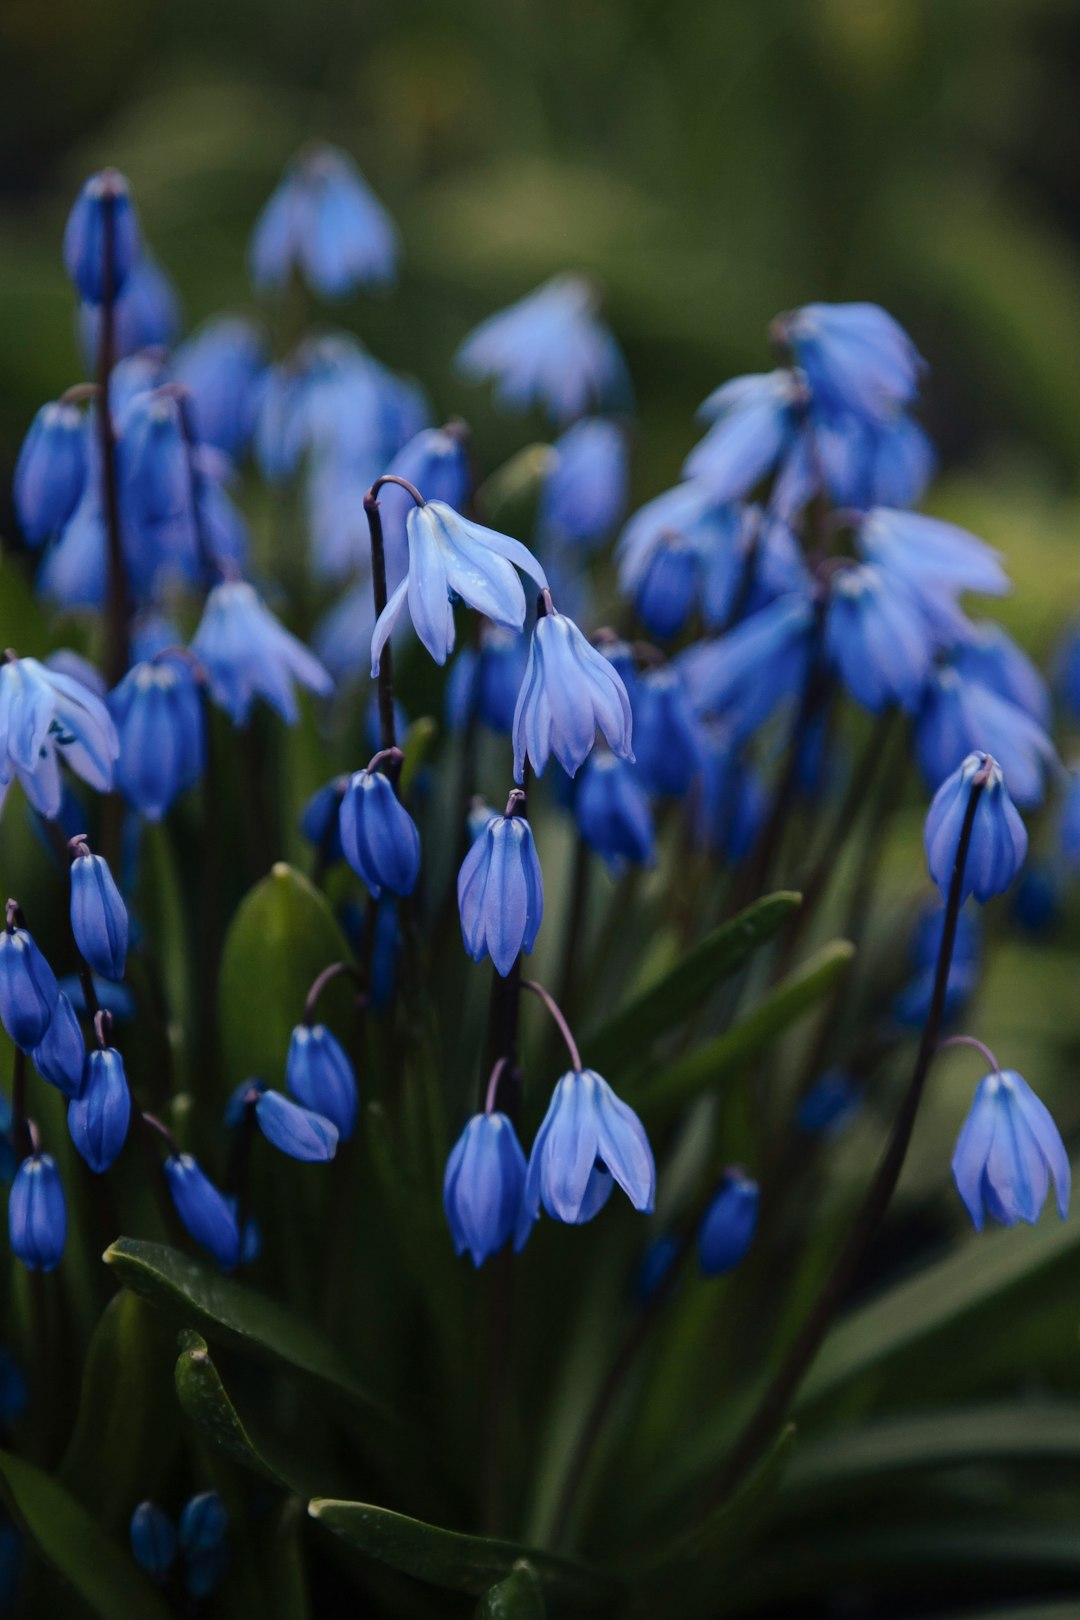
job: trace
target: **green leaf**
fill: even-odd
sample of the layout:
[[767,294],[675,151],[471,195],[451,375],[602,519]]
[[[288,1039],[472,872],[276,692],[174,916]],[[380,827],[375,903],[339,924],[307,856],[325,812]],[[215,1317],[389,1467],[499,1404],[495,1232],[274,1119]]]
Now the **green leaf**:
[[[119,1546],[60,1483],[26,1461],[0,1451],[0,1481],[13,1510],[44,1557],[102,1620],[169,1620],[170,1611],[145,1576],[139,1570],[126,1547]],[[109,1458],[102,1458],[103,1472]]]
[[523,1559],[530,1567],[550,1598],[583,1614],[608,1613],[621,1598],[621,1584],[615,1578],[546,1552],[527,1549],[506,1541],[458,1533],[368,1504],[316,1497],[308,1506],[311,1516],[367,1556],[404,1573],[443,1588],[480,1596],[509,1576]]
[[175,1366],[175,1389],[182,1411],[211,1444],[241,1466],[286,1489],[292,1489],[277,1467],[266,1460],[261,1449],[253,1441],[225,1391],[204,1339],[192,1330],[186,1330],[182,1335],[183,1348]]
[[521,1560],[506,1578],[490,1588],[481,1598],[476,1610],[476,1620],[545,1620],[546,1612],[542,1586],[538,1577],[527,1561]]
[[619,1069],[626,1061],[643,1055],[657,1039],[684,1021],[722,981],[735,972],[780,927],[802,901],[798,893],[783,891],[759,899],[699,942],[671,970],[583,1043],[590,1059],[601,1072]]
[[[292,1029],[301,1018],[306,994],[318,972],[336,960],[351,960],[351,954],[325,897],[299,871],[279,862],[242,900],[228,929],[223,948],[219,998],[222,1050],[226,1079],[233,1085],[249,1075],[261,1075],[272,1081],[283,1070]],[[341,997],[347,1007],[350,992],[347,985],[329,986],[326,995],[328,1006]]]
[[642,1112],[678,1111],[705,1089],[744,1066],[808,1010],[830,989],[837,979],[848,967],[854,955],[854,946],[844,939],[830,942],[781,982],[745,1017],[721,1035],[650,1076],[642,1084],[626,1086],[628,1097]]

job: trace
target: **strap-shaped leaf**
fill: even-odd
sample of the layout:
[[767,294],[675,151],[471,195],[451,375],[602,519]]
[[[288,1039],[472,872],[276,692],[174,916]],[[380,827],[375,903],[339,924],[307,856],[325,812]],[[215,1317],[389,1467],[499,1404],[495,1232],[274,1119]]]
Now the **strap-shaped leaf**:
[[546,1612],[542,1585],[536,1573],[525,1560],[521,1560],[506,1578],[488,1590],[481,1598],[476,1611],[476,1620],[545,1620]]

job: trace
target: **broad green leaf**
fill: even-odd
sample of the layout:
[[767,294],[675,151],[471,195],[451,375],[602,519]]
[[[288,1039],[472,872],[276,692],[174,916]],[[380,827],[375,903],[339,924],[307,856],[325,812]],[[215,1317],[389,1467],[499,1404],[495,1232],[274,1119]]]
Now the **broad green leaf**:
[[721,982],[735,972],[759,946],[769,939],[800,904],[798,893],[783,891],[759,899],[698,943],[674,967],[583,1043],[591,1061],[601,1072],[615,1071],[630,1059],[643,1056],[653,1042],[685,1020]]
[[546,1610],[541,1582],[526,1560],[521,1560],[506,1578],[490,1588],[481,1598],[476,1610],[476,1620],[545,1620]]
[[702,1092],[745,1065],[810,1008],[826,993],[850,964],[855,948],[846,940],[834,940],[774,987],[750,1013],[723,1033],[687,1055],[653,1073],[640,1084],[626,1086],[629,1099],[643,1112],[677,1111]]
[[563,1558],[503,1541],[451,1531],[369,1504],[316,1497],[308,1506],[311,1516],[367,1556],[432,1585],[480,1596],[509,1576],[521,1560],[526,1561],[551,1599],[584,1615],[608,1613],[620,1599],[621,1585],[615,1578]]
[[170,1610],[136,1565],[127,1547],[117,1543],[59,1482],[26,1461],[0,1451],[0,1479],[10,1506],[45,1559],[103,1620],[169,1620]]
[[204,1339],[190,1329],[181,1335],[183,1348],[175,1366],[175,1388],[182,1412],[215,1447],[241,1466],[286,1489],[292,1488],[252,1439],[224,1389]]
[[[325,897],[301,873],[281,862],[244,897],[229,927],[224,944],[220,978],[219,1015],[225,1078],[231,1086],[250,1075],[261,1075],[272,1082],[283,1070],[291,1032],[302,1016],[305,997],[315,977],[333,961],[350,959],[349,949]],[[349,988],[346,984],[328,986],[326,1003],[348,1004]]]

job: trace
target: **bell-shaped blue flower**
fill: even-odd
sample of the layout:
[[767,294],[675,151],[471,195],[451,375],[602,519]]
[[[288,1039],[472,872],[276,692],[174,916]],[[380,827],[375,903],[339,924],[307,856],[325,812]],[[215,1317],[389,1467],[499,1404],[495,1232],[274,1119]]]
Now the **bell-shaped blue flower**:
[[701,729],[701,771],[692,788],[688,805],[695,847],[736,863],[744,859],[755,843],[763,822],[767,803],[766,793],[757,771],[743,760],[733,746],[731,735],[723,726],[711,724]]
[[754,733],[781,701],[800,689],[805,680],[814,614],[811,600],[800,594],[789,594],[776,600],[717,639],[692,646],[676,660],[698,714],[722,715],[736,740],[742,740]]
[[80,1095],[68,1103],[68,1127],[72,1142],[90,1168],[99,1175],[107,1171],[118,1156],[126,1140],[130,1121],[131,1099],[121,1056],[114,1048],[91,1050],[86,1056],[83,1085]]
[[567,1072],[557,1084],[529,1157],[524,1200],[529,1216],[535,1219],[541,1206],[555,1219],[576,1225],[588,1220],[600,1210],[615,1184],[621,1187],[635,1209],[648,1213],[652,1211],[655,1192],[655,1164],[646,1133],[634,1111],[614,1093],[609,1084],[592,1070]]
[[60,401],[44,405],[37,413],[22,445],[16,465],[14,481],[14,499],[17,517],[25,539],[32,545],[37,545],[62,529],[71,517],[81,497],[86,480],[88,456],[86,415],[76,405]]
[[825,625],[825,650],[851,697],[872,713],[880,713],[892,703],[910,713],[916,709],[933,662],[934,638],[918,604],[898,580],[888,580],[875,565],[857,564],[837,570],[833,578]]
[[543,916],[543,879],[531,828],[526,817],[510,813],[492,816],[482,834],[474,840],[462,863],[456,884],[464,946],[472,960],[478,962],[489,954],[498,973],[506,977],[520,953],[531,954]]
[[655,863],[655,837],[652,811],[648,795],[635,766],[618,758],[605,748],[597,748],[587,760],[579,778],[574,800],[574,813],[578,829],[585,842],[604,859],[611,871],[616,874],[627,864],[651,866]]
[[[182,326],[181,307],[175,287],[170,277],[148,253],[144,252],[131,269],[113,309],[113,338],[115,357],[119,359],[150,349],[168,351],[177,342]],[[97,368],[103,322],[101,308],[87,302],[80,309],[77,322],[80,349],[91,372]]]
[[286,1085],[292,1096],[306,1108],[327,1119],[336,1127],[340,1140],[348,1141],[355,1128],[358,1104],[358,1085],[353,1067],[341,1044],[325,1025],[301,1023],[293,1029],[286,1060]]
[[63,1188],[55,1161],[51,1155],[43,1153],[26,1157],[18,1167],[9,1196],[8,1217],[11,1248],[17,1259],[30,1270],[47,1273],[54,1270],[62,1258],[67,1232],[67,1213]]
[[634,702],[634,738],[637,766],[646,789],[659,796],[680,797],[688,791],[701,765],[700,727],[695,717],[685,685],[677,668],[669,665],[648,670],[638,681]]
[[956,605],[956,599],[965,590],[1001,597],[1012,589],[998,554],[984,542],[954,524],[917,513],[876,508],[868,512],[857,527],[857,545],[864,559],[877,565],[887,579],[900,579],[922,605],[926,618],[937,627],[943,643],[968,639],[972,629]]
[[145,1500],[134,1509],[129,1528],[129,1538],[133,1557],[141,1569],[157,1584],[165,1584],[176,1558],[177,1548],[176,1530],[170,1518],[153,1501]]
[[444,1209],[457,1255],[468,1253],[477,1267],[512,1240],[519,1251],[528,1237],[533,1222],[525,1212],[523,1197],[526,1174],[526,1161],[512,1122],[504,1113],[494,1111],[473,1115],[451,1151],[446,1166],[443,1189]]
[[642,623],[656,637],[666,640],[678,635],[687,623],[699,592],[701,577],[701,560],[695,551],[680,536],[664,536],[653,550],[637,583],[634,603]]
[[134,665],[108,698],[108,707],[118,732],[120,752],[115,769],[116,784],[129,805],[149,821],[161,821],[179,794],[199,781],[205,766],[206,743],[203,704],[193,670],[187,660],[166,655]]
[[714,503],[730,502],[746,494],[773,469],[794,435],[804,391],[797,378],[788,369],[733,378],[712,392],[698,413],[712,424],[704,439],[693,450],[683,466],[683,476],[700,485]]
[[420,862],[420,836],[412,817],[397,798],[388,777],[381,772],[363,769],[352,774],[341,805],[339,826],[343,852],[348,863],[377,900],[385,890],[397,895],[411,894],[418,878]]
[[759,1198],[758,1183],[739,1169],[733,1168],[727,1172],[705,1211],[698,1233],[698,1253],[701,1272],[708,1277],[719,1276],[735,1268],[745,1256],[753,1240],[757,1225]]
[[238,579],[218,584],[208,595],[201,622],[190,646],[205,667],[213,700],[227,711],[236,725],[246,725],[256,698],[261,697],[290,725],[300,717],[294,682],[322,697],[329,696],[333,688],[331,677],[307,647],[280,624],[251,585]]
[[931,672],[916,721],[916,758],[929,787],[936,788],[973,751],[984,750],[1000,761],[1013,799],[1022,809],[1034,808],[1042,802],[1046,772],[1056,765],[1056,753],[1047,734],[1028,712],[977,681],[963,679],[953,667],[947,666]]
[[1050,727],[1052,711],[1049,687],[1043,675],[1026,653],[998,624],[987,621],[972,626],[970,637],[954,650],[951,662],[962,681],[980,684],[1023,710],[1045,730]]
[[240,1245],[236,1217],[227,1201],[190,1154],[184,1153],[166,1158],[163,1169],[175,1209],[184,1227],[195,1241],[210,1251],[219,1265],[226,1270],[232,1270],[238,1262]]
[[24,1051],[31,1052],[44,1037],[49,1027],[60,993],[54,973],[29,933],[23,927],[9,926],[0,932],[0,1021],[12,1041]]
[[305,805],[300,818],[300,830],[305,839],[315,847],[325,864],[329,865],[344,858],[340,836],[340,807],[350,779],[346,776],[338,776],[316,791]]
[[464,341],[456,357],[457,368],[470,380],[494,379],[497,402],[512,409],[524,409],[534,404],[545,407],[557,422],[571,422],[594,407],[618,406],[628,401],[629,385],[625,363],[612,334],[596,316],[594,292],[584,278],[561,274],[478,326]]
[[17,777],[33,807],[50,820],[59,813],[62,796],[59,762],[62,758],[70,768],[98,792],[108,792],[113,784],[113,767],[120,748],[115,728],[103,702],[77,680],[32,658],[16,658],[0,664],[0,791]]
[[632,759],[632,714],[627,690],[613,663],[593,647],[569,617],[550,611],[538,619],[531,642],[528,664],[516,705],[513,732],[515,781],[523,781],[526,754],[539,777],[552,753],[569,776],[574,775],[593,748],[598,728],[616,756]]
[[789,345],[808,382],[815,407],[830,412],[849,412],[884,421],[914,400],[924,363],[908,335],[894,318],[878,306],[870,303],[810,304],[778,318],[772,325],[776,337]]
[[945,896],[949,893],[969,803],[977,780],[983,783],[975,811],[961,888],[961,900],[973,893],[980,904],[1008,887],[1024,862],[1028,840],[1024,825],[1010,797],[1000,766],[991,756],[976,751],[941,785],[932,802],[926,820],[924,838],[930,875]]
[[[467,432],[460,424],[452,423],[438,428],[424,428],[396,453],[384,472],[404,479],[415,487],[427,502],[438,502],[460,513],[467,502],[472,485]],[[400,582],[408,570],[408,520],[415,503],[407,490],[398,484],[388,483],[380,487],[379,498],[388,581],[393,590]],[[367,525],[365,517],[361,556],[367,557]]]
[[797,504],[802,505],[816,489],[820,472],[833,504],[841,509],[868,510],[873,507],[908,508],[920,502],[936,465],[936,455],[927,436],[915,421],[902,415],[884,421],[853,414],[839,416],[816,414],[810,432],[814,443],[807,456],[811,485]]
[[1071,1176],[1069,1160],[1061,1136],[1047,1108],[1018,1073],[1006,1070],[986,1075],[978,1085],[970,1113],[960,1133],[952,1159],[953,1178],[976,1231],[982,1231],[987,1215],[1004,1225],[1013,1226],[1019,1221],[1037,1223],[1053,1177],[1059,1216],[1065,1220],[1069,1205]]
[[599,418],[586,418],[575,423],[555,442],[541,488],[537,528],[544,541],[593,549],[604,541],[622,518],[628,498],[629,462],[626,434],[616,423]]
[[397,229],[347,153],[331,146],[318,146],[301,152],[292,162],[258,218],[248,252],[251,277],[258,290],[280,290],[295,270],[318,295],[331,300],[342,298],[358,287],[380,287],[393,280],[399,251]]
[[278,1091],[263,1090],[255,1105],[256,1120],[264,1135],[271,1144],[290,1157],[306,1162],[327,1162],[335,1156],[339,1134],[335,1125],[327,1118],[290,1100]]
[[60,990],[47,1028],[39,1043],[31,1050],[35,1066],[42,1077],[69,1098],[77,1097],[81,1091],[84,1079],[86,1050],[82,1032],[73,1006],[67,995]]
[[257,400],[257,386],[267,362],[266,345],[262,332],[253,323],[235,316],[223,316],[206,323],[177,349],[169,365],[169,378],[189,392],[188,407],[195,436],[200,443],[213,446],[235,460],[245,448],[254,429]]
[[141,251],[140,231],[127,179],[115,170],[105,169],[93,175],[86,181],[73,206],[66,225],[63,244],[63,259],[68,274],[84,301],[96,305],[119,297]]
[[112,981],[123,979],[128,944],[129,926],[126,906],[104,857],[91,853],[85,844],[76,845],[70,871],[71,885],[71,925],[76,944],[84,959],[95,972]]

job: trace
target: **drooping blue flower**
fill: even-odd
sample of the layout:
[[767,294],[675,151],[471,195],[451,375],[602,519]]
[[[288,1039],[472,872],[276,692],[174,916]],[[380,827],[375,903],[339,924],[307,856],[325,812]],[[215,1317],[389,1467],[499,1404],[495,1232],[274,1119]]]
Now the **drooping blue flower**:
[[444,664],[455,643],[452,597],[456,597],[501,626],[520,631],[525,619],[526,603],[517,568],[527,573],[542,590],[548,588],[545,572],[530,551],[520,542],[465,519],[443,502],[433,500],[411,510],[407,520],[409,570],[392,594],[376,625],[372,640],[372,675],[377,676],[382,650],[407,604],[415,631],[438,665]]
[[90,1050],[86,1055],[83,1086],[80,1094],[68,1103],[68,1127],[72,1142],[90,1168],[99,1175],[107,1171],[118,1156],[126,1140],[130,1121],[131,1099],[122,1058],[114,1048]]
[[207,1552],[218,1546],[227,1534],[229,1519],[223,1500],[216,1491],[205,1491],[192,1496],[186,1504],[180,1518],[178,1539],[180,1547],[188,1554]]
[[960,845],[961,834],[974,784],[980,779],[984,784],[977,801],[961,887],[961,901],[971,893],[981,903],[1007,889],[1023,863],[1028,843],[1026,830],[1010,797],[999,763],[987,754],[974,751],[940,787],[933,800],[926,819],[924,838],[930,875],[946,897],[949,892]]
[[726,727],[712,723],[701,728],[701,770],[691,790],[688,803],[694,846],[736,864],[745,859],[755,844],[764,821],[768,800],[758,771],[740,757]]
[[35,417],[21,447],[14,475],[14,503],[21,530],[26,540],[35,546],[61,530],[72,516],[85,486],[88,462],[87,419],[83,411],[73,404],[57,401],[42,406]]
[[528,661],[528,647],[522,636],[496,625],[485,624],[481,627],[479,649],[463,648],[455,659],[447,685],[446,702],[448,722],[454,730],[464,730],[472,715],[496,733],[509,735],[512,731],[515,709]]
[[420,836],[412,817],[398,799],[387,776],[378,770],[361,769],[351,776],[340,809],[340,835],[345,858],[376,900],[386,890],[395,895],[412,894],[418,877],[420,864]]
[[840,1135],[847,1127],[860,1107],[861,1097],[859,1089],[848,1074],[836,1067],[826,1071],[813,1085],[800,1102],[796,1115],[796,1124],[799,1130],[807,1134],[832,1139]]
[[366,678],[370,666],[371,644],[376,618],[370,579],[365,575],[360,578],[337,599],[318,620],[312,634],[312,645],[318,657],[337,683],[341,684],[362,673]]
[[290,726],[300,718],[294,682],[319,696],[329,696],[333,688],[331,677],[307,647],[281,625],[252,586],[243,580],[230,580],[216,586],[208,595],[201,622],[190,646],[207,671],[210,692],[214,701],[228,712],[235,725],[246,725],[256,698],[261,696]]
[[115,770],[116,785],[130,806],[151,822],[161,820],[179,794],[199,781],[205,766],[206,738],[203,706],[195,675],[187,659],[165,655],[135,665],[108,697],[108,707],[119,735],[120,751]]
[[953,1177],[976,1231],[981,1231],[987,1216],[1011,1228],[1020,1220],[1036,1224],[1053,1178],[1059,1215],[1064,1221],[1069,1205],[1071,1178],[1069,1158],[1050,1112],[1017,1072],[1006,1070],[989,1074],[979,1082],[970,1113],[960,1133],[952,1159]]
[[792,594],[779,598],[716,640],[699,643],[678,656],[676,663],[688,688],[693,705],[700,714],[722,716],[732,732],[733,740],[741,741],[758,729],[780,702],[801,688],[806,676],[814,614],[812,602],[802,595]]
[[254,285],[260,290],[281,290],[295,271],[314,292],[329,300],[341,299],[358,287],[381,287],[393,281],[399,252],[398,235],[392,221],[347,153],[331,146],[317,146],[301,152],[291,162],[256,223],[249,250],[249,268]]
[[930,673],[916,721],[916,758],[929,787],[935,788],[974,750],[983,749],[1001,763],[1012,798],[1022,809],[1034,808],[1043,801],[1045,776],[1056,764],[1056,753],[1048,736],[1029,713],[977,681],[962,679],[955,669],[948,665]]
[[1007,595],[1012,588],[997,553],[984,542],[956,525],[917,513],[876,508],[867,513],[856,528],[857,547],[865,559],[877,565],[887,580],[899,579],[918,600],[929,623],[935,627],[943,646],[969,639],[972,628],[956,603],[961,592],[969,591],[996,596]]
[[628,693],[613,663],[592,647],[572,620],[558,612],[549,612],[538,619],[531,642],[528,664],[516,705],[513,728],[515,781],[523,781],[526,754],[539,777],[552,752],[566,773],[573,777],[592,749],[599,728],[616,756],[632,759],[632,715]]
[[26,1052],[32,1052],[46,1034],[60,994],[54,973],[26,928],[10,925],[0,932],[0,1021],[13,1042]]
[[635,755],[642,782],[648,791],[659,796],[681,797],[688,791],[700,768],[702,754],[700,730],[682,676],[673,664],[646,670],[637,683],[633,707]]
[[53,1157],[45,1152],[24,1158],[17,1170],[9,1195],[8,1217],[11,1248],[17,1259],[31,1271],[53,1272],[62,1257],[67,1233],[67,1215],[62,1183]]
[[[461,514],[468,500],[472,484],[467,433],[460,423],[453,423],[437,428],[424,428],[399,449],[384,471],[412,483],[428,503],[436,501]],[[408,518],[415,504],[407,490],[397,484],[389,483],[380,487],[379,496],[388,581],[392,590],[398,585],[408,569]],[[362,555],[368,555],[366,543]]]
[[304,806],[299,822],[300,830],[305,839],[313,845],[326,865],[332,864],[344,858],[341,844],[339,824],[340,806],[350,779],[345,775],[336,777],[315,792]]
[[152,1501],[146,1499],[135,1508],[129,1525],[129,1537],[133,1557],[141,1569],[157,1584],[165,1584],[176,1558],[177,1542],[175,1527],[169,1517]]
[[883,309],[871,303],[814,303],[777,318],[772,327],[776,338],[789,345],[807,379],[815,407],[830,412],[849,412],[884,421],[914,400],[924,363],[903,327]]
[[759,1197],[758,1183],[738,1168],[731,1168],[725,1174],[703,1217],[698,1234],[698,1250],[700,1271],[707,1277],[719,1276],[735,1268],[745,1256],[753,1240],[757,1225]]
[[881,421],[856,415],[831,416],[818,413],[807,431],[813,435],[813,448],[808,457],[811,480],[819,470],[834,505],[840,509],[868,510],[874,507],[907,508],[919,503],[934,471],[936,457],[929,438],[915,421],[904,415]]
[[825,651],[851,698],[876,715],[893,703],[910,714],[916,709],[934,660],[934,637],[918,603],[899,580],[889,579],[873,564],[857,564],[837,570],[832,579],[825,624]]
[[105,858],[94,853],[83,843],[75,848],[70,872],[71,888],[70,917],[75,942],[84,959],[93,970],[109,980],[119,981],[123,978],[128,944],[129,925],[126,907]]
[[325,1025],[301,1023],[293,1029],[286,1060],[286,1085],[291,1095],[306,1108],[327,1119],[336,1127],[340,1140],[348,1141],[354,1132],[358,1105],[358,1086],[353,1066],[340,1043]]
[[651,866],[655,863],[655,836],[651,805],[637,768],[627,761],[619,759],[606,748],[598,746],[588,758],[581,772],[574,798],[574,814],[578,829],[585,842],[604,859],[611,871],[616,874],[627,864]]
[[127,179],[115,170],[107,168],[93,175],[86,181],[73,206],[66,224],[63,245],[63,259],[68,274],[83,301],[96,305],[119,297],[141,251],[139,227]]
[[267,363],[266,340],[257,325],[243,318],[234,316],[217,316],[194,333],[174,352],[168,367],[169,378],[190,392],[188,403],[195,436],[200,443],[211,445],[234,459],[245,450],[254,428],[258,384]]
[[524,1200],[529,1216],[535,1220],[542,1205],[550,1216],[565,1223],[580,1224],[592,1218],[605,1204],[615,1183],[621,1187],[637,1211],[652,1212],[655,1190],[655,1164],[646,1133],[634,1111],[616,1095],[608,1083],[592,1070],[567,1072],[557,1083],[547,1112],[535,1139],[528,1163]]
[[601,418],[585,418],[575,423],[555,442],[541,488],[538,515],[538,532],[544,541],[593,549],[609,536],[625,512],[629,483],[629,460],[626,433],[615,423]]
[[304,1162],[327,1162],[335,1156],[339,1131],[329,1119],[286,1098],[281,1092],[264,1089],[254,1106],[257,1122],[267,1140],[288,1156]]
[[58,814],[62,796],[59,766],[61,757],[74,772],[99,792],[108,792],[113,784],[113,766],[120,748],[113,722],[101,700],[76,680],[29,657],[11,659],[0,664],[0,794],[17,777],[33,807],[50,820]]
[[[130,270],[113,311],[113,338],[115,357],[120,359],[147,349],[170,350],[179,338],[182,325],[180,302],[172,280],[152,257],[144,252]],[[102,327],[102,315],[99,306],[87,303],[80,307],[77,321],[80,349],[91,372],[96,368]]]
[[527,1164],[512,1123],[504,1113],[494,1111],[473,1115],[451,1151],[446,1166],[443,1189],[444,1208],[457,1256],[468,1252],[477,1268],[513,1239],[515,1250],[521,1250],[533,1225],[525,1210],[523,1198]]
[[1051,701],[1049,688],[1042,674],[1021,647],[997,624],[987,621],[973,625],[970,637],[953,651],[951,662],[963,681],[974,681],[1027,712],[1045,731],[1051,724]]
[[745,579],[750,546],[757,542],[758,512],[735,504],[717,504],[701,484],[686,483],[676,486],[646,503],[630,518],[618,541],[619,587],[623,594],[634,599],[643,622],[656,635],[675,634],[683,627],[695,600],[700,596],[703,617],[710,628],[721,628],[728,620]]
[[78,1097],[83,1085],[86,1053],[82,1032],[73,1006],[67,995],[60,990],[47,1028],[39,1043],[31,1050],[35,1066],[42,1077],[69,1098]]
[[235,1215],[224,1197],[189,1153],[168,1156],[164,1163],[163,1169],[175,1209],[184,1227],[195,1241],[210,1251],[219,1265],[226,1270],[234,1269],[239,1259],[239,1234]]
[[652,551],[637,584],[635,596],[636,609],[643,624],[652,635],[664,640],[674,637],[682,631],[690,616],[700,589],[701,560],[693,548],[677,535],[663,536]]
[[740,499],[774,468],[795,433],[805,393],[800,381],[787,369],[733,378],[714,391],[702,405],[699,415],[712,424],[704,439],[695,447],[683,466],[683,476],[702,486],[714,504]]
[[[945,906],[939,901],[920,915],[912,936],[909,953],[915,976],[895,996],[892,1008],[894,1019],[905,1028],[919,1031],[925,1025],[933,1000],[937,963],[944,929]],[[965,906],[958,916],[953,950],[947,977],[942,1015],[944,1024],[952,1023],[961,1014],[977,988],[981,966],[981,931],[977,914]]]
[[498,974],[507,976],[520,952],[531,954],[543,916],[543,885],[541,869],[529,821],[522,815],[500,814],[492,816],[482,834],[474,840],[461,865],[456,886],[464,945],[472,960],[478,962],[489,954]]
[[594,291],[582,277],[560,274],[506,309],[482,322],[464,341],[455,358],[458,369],[470,380],[494,379],[497,402],[511,409],[524,409],[534,404],[545,407],[557,422],[572,422],[592,408],[616,407],[629,401],[629,384],[625,363],[613,336],[597,317]]

